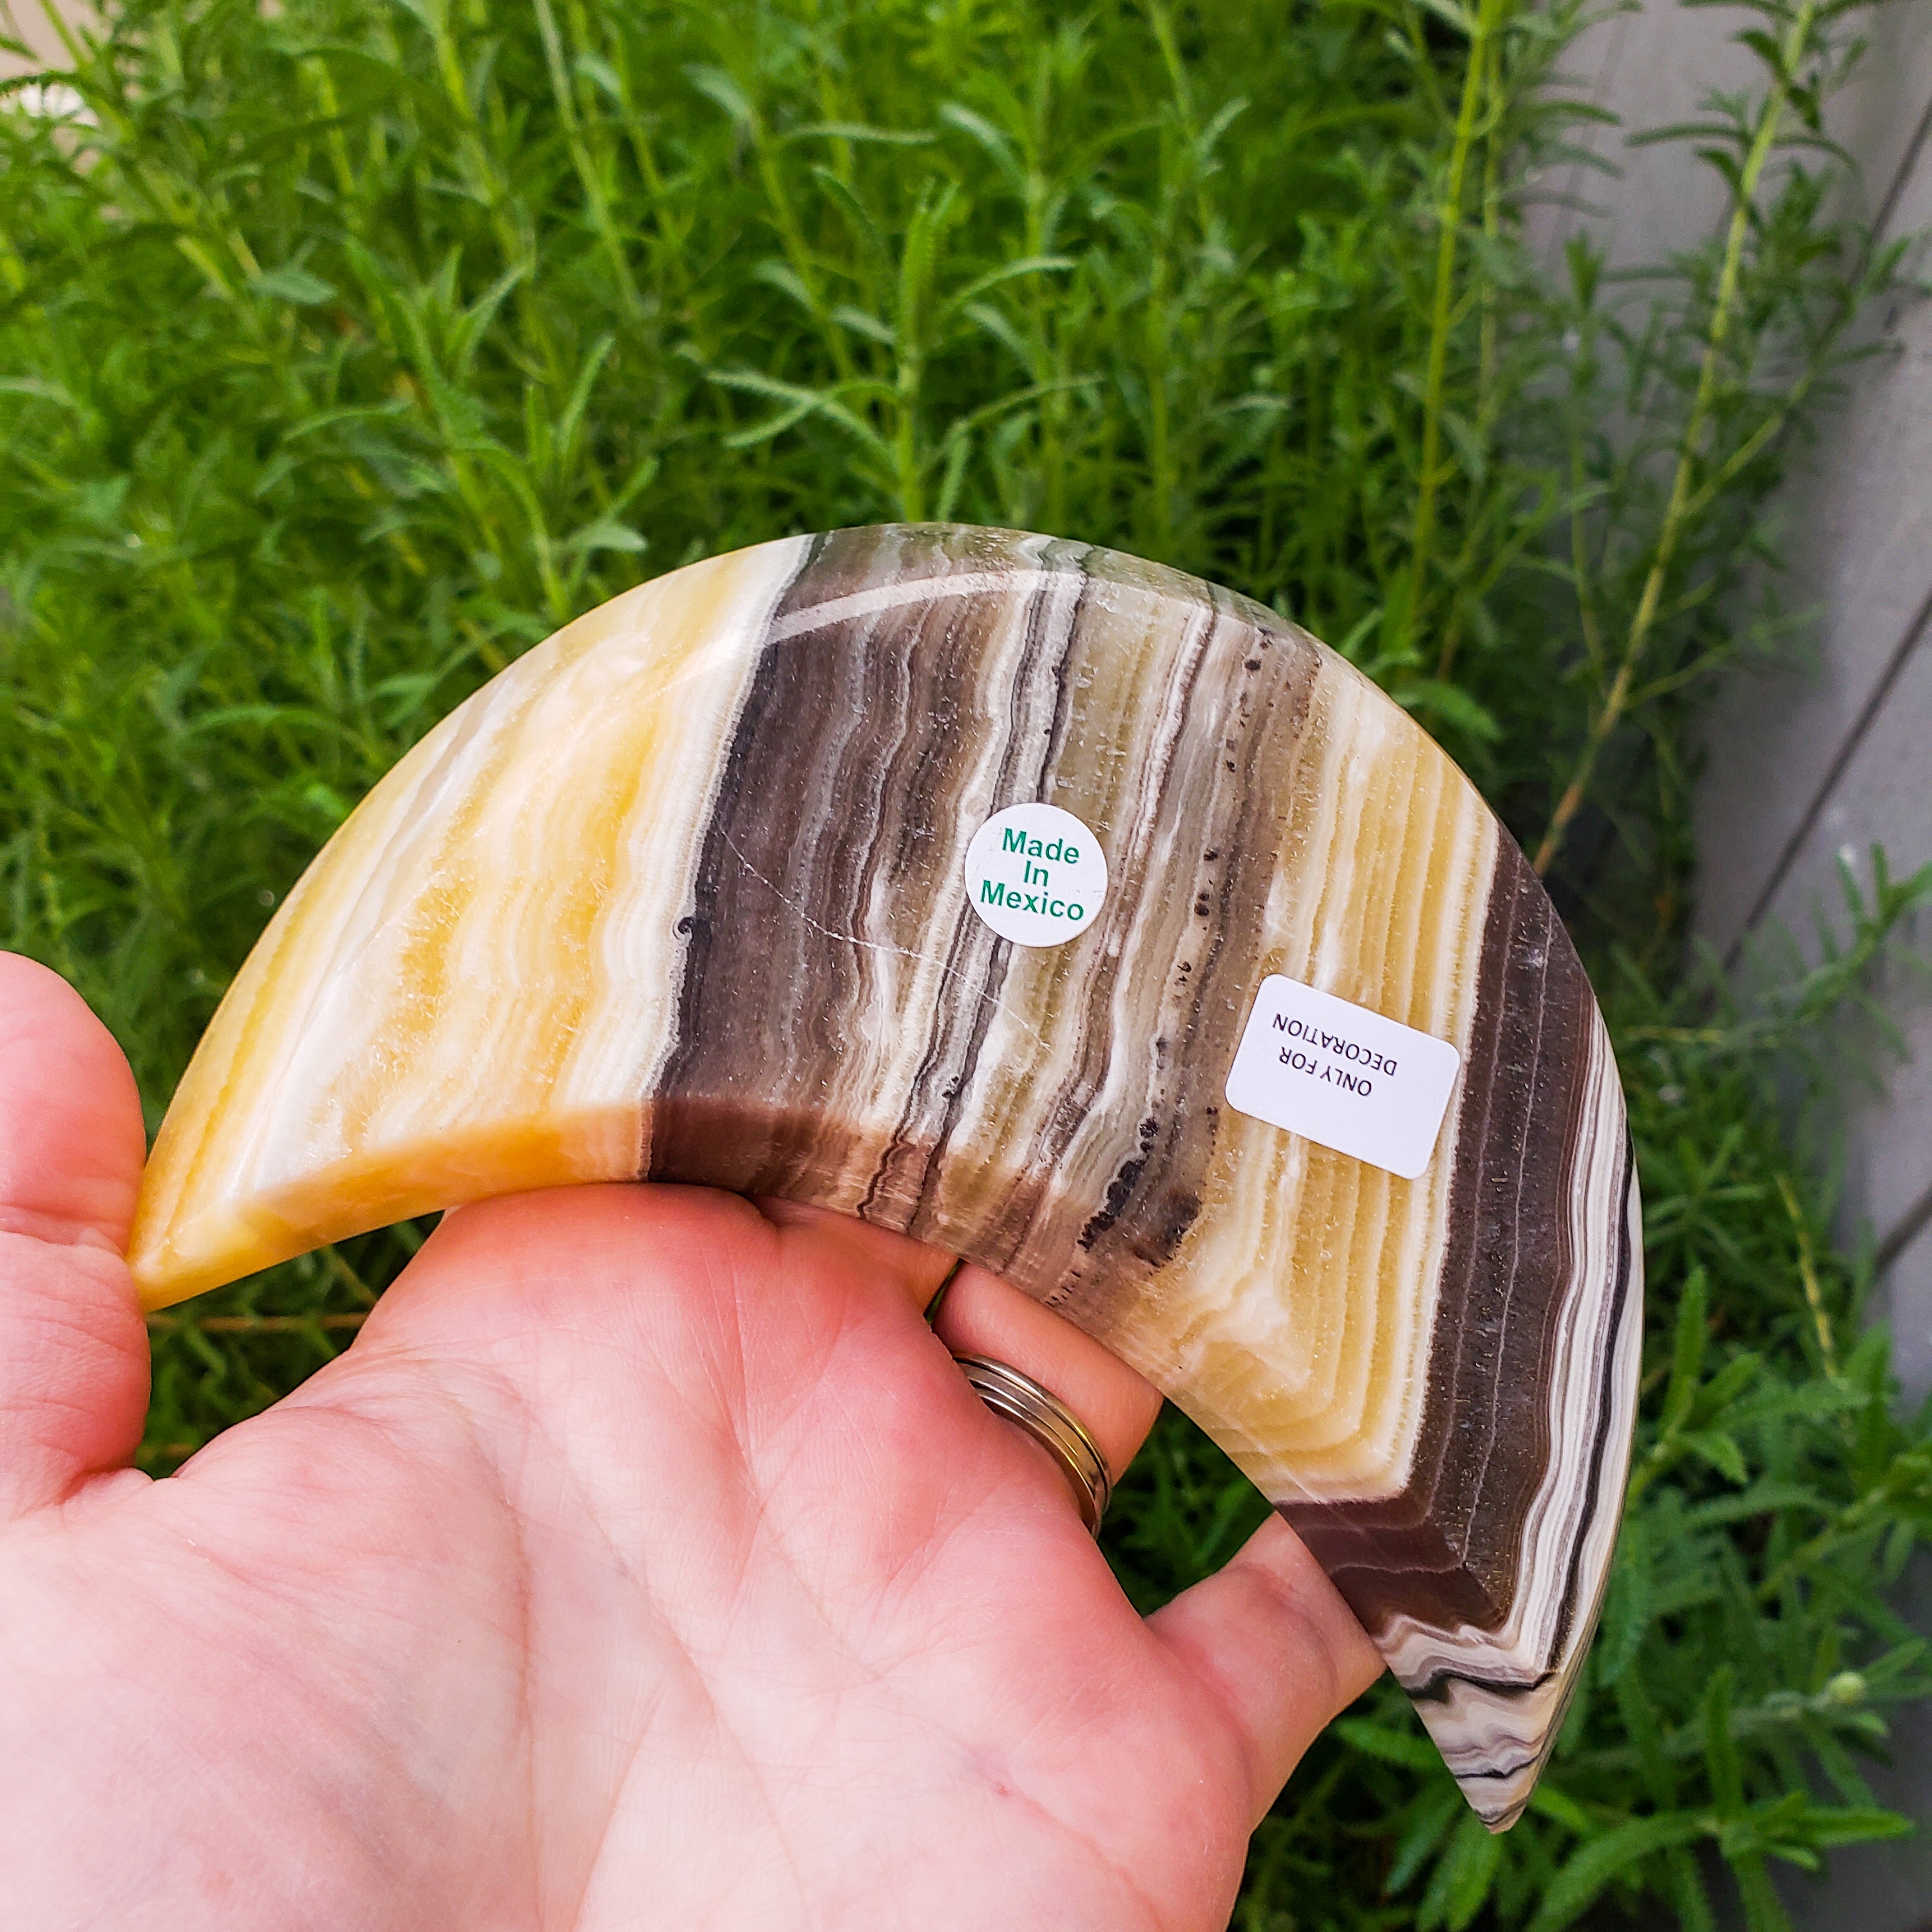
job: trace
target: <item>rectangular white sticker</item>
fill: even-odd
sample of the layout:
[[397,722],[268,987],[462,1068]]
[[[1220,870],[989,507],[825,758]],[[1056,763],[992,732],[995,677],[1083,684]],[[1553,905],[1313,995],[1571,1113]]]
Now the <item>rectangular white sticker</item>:
[[1460,1052],[1451,1043],[1278,974],[1262,982],[1225,1088],[1228,1104],[1244,1113],[1406,1178],[1418,1178],[1428,1166],[1460,1065]]

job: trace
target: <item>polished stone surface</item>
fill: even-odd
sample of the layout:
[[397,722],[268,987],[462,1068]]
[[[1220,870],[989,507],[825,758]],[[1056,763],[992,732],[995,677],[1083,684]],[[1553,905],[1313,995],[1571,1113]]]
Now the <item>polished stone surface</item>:
[[[823,1202],[970,1256],[1076,1320],[1153,1379],[1226,1448],[1308,1542],[1390,1661],[1478,1811],[1501,1826],[1526,1802],[1587,1647],[1614,1536],[1633,1421],[1641,1294],[1636,1197],[1616,1066],[1588,982],[1543,890],[1469,782],[1408,717],[1335,654],[1269,611],[1192,579],[1112,552],[1011,532],[922,525],[789,539],[694,566],[615,599],[530,653],[442,723],[373,791],[292,892],[236,979],[183,1082],[154,1149],[132,1249],[145,1298],[158,1306],[350,1233],[501,1191],[640,1175]],[[1338,999],[1455,1049],[1444,1123],[1413,1180],[1228,1105],[1226,1084],[1246,1026],[1270,976]],[[1062,944],[1017,945],[973,909],[966,848],[994,814],[1039,802],[1070,814],[1100,843],[1106,896]],[[1307,1078],[1403,1080],[1385,1025],[1378,1066],[1337,1034]]]

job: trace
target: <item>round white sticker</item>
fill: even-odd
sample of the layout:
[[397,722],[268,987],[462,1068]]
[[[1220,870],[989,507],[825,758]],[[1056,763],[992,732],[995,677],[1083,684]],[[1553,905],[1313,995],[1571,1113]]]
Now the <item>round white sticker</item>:
[[974,836],[965,854],[964,874],[970,902],[978,916],[999,935],[1030,947],[1058,945],[1079,934],[1098,914],[1108,886],[1108,867],[1096,836],[1078,817],[1049,803],[1032,802],[1009,808],[988,820]]

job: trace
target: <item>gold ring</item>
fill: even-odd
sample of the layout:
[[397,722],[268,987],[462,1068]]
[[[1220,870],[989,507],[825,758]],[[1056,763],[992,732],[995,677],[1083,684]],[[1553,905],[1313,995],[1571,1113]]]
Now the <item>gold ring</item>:
[[1085,1526],[1096,1538],[1111,1495],[1112,1481],[1104,1458],[1088,1430],[1052,1393],[1011,1366],[981,1355],[956,1354],[955,1358],[970,1384],[989,1410],[1019,1426],[1052,1455],[1065,1473]]

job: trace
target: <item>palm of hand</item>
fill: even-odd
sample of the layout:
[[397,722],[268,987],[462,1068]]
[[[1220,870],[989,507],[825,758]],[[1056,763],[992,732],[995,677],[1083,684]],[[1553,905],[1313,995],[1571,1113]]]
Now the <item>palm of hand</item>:
[[[343,1358],[160,1484],[125,1470],[146,1396],[146,1342],[118,1251],[140,1154],[130,1082],[106,1036],[50,975],[0,959],[0,1652],[15,1690],[0,1726],[0,1844],[22,1926],[298,1928],[1202,1927],[1226,1922],[1248,1831],[1313,1732],[1378,1667],[1372,1650],[1284,1526],[1270,1522],[1230,1568],[1147,1622],[1132,1612],[1042,1452],[982,1408],[920,1315],[948,1258],[853,1222],[690,1190],[612,1186],[485,1204],[447,1219]],[[950,1340],[1024,1361],[1090,1420],[1118,1468],[1151,1420],[1151,1394],[1099,1349],[991,1278],[968,1274],[946,1307]]]

